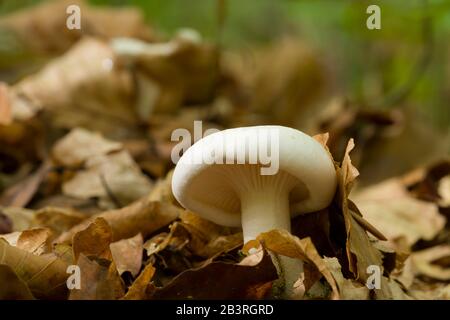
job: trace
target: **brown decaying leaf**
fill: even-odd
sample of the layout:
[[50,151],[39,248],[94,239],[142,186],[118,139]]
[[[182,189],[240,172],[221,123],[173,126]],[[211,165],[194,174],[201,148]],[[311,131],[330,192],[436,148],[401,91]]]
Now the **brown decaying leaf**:
[[383,231],[391,241],[404,237],[410,247],[420,239],[429,240],[435,237],[445,225],[445,218],[439,214],[438,208],[436,204],[419,200],[410,195],[400,179],[394,178],[362,190],[352,197],[357,206],[364,214],[368,221]]
[[14,243],[8,242],[12,245],[20,249],[36,255],[40,255],[49,251],[49,242],[51,235],[51,230],[44,228],[36,228],[32,229],[21,231],[23,232],[18,232],[17,239],[15,239]]
[[349,300],[365,300],[369,299],[369,289],[365,286],[358,282],[353,280],[344,278],[344,277],[341,271],[341,266],[337,258],[325,258],[324,261],[328,269],[331,273],[336,282],[336,284],[339,290],[340,299]]
[[89,159],[86,164],[86,168],[77,172],[70,180],[63,183],[62,189],[64,194],[70,196],[82,199],[99,198],[99,205],[108,208],[122,207],[148,194],[151,190],[152,185],[146,176],[144,176],[140,169],[128,153],[127,151],[120,151],[120,152],[108,155],[94,157]]
[[[145,23],[141,13],[134,8],[99,8],[89,5],[87,1],[77,0],[66,0],[62,1],[50,1],[42,3],[8,15],[2,18],[0,25],[4,32],[8,31],[14,34],[21,45],[30,51],[36,54],[51,54],[60,53],[67,49],[74,43],[83,36],[91,35],[104,38],[127,36],[146,39],[153,38],[151,31]],[[63,14],[70,5],[78,5],[83,16],[81,21],[82,29],[69,30],[66,26],[67,15]],[[122,21],[120,24],[113,23],[113,21]],[[35,30],[31,36],[29,30]]]
[[73,253],[76,262],[81,254],[88,256],[92,255],[98,257],[109,259],[111,258],[111,254],[109,246],[112,241],[112,231],[110,226],[106,220],[99,217],[94,220],[87,228],[74,234],[72,241]]
[[67,264],[61,260],[50,255],[44,255],[40,256],[34,255],[26,251],[11,246],[4,240],[0,238],[0,263],[8,266],[14,270],[18,277],[26,283],[35,297],[39,299],[65,299],[67,296],[67,291],[66,280],[69,276],[66,272],[67,268]]
[[80,269],[81,279],[81,288],[71,290],[69,298],[71,300],[115,300],[120,298],[125,294],[123,282],[117,272],[115,265],[108,260],[94,258],[91,260],[83,254],[81,252],[77,264]]
[[75,210],[69,208],[49,207],[45,207],[36,211],[33,218],[33,225],[48,228],[52,230],[53,236],[58,236],[62,233],[68,230],[81,222],[88,217],[87,216]]
[[[266,232],[259,235],[256,240],[261,243],[266,249],[278,254],[292,258],[299,259],[313,266],[322,274],[332,289],[332,299],[339,299],[339,292],[335,280],[330,272],[321,256],[320,256],[310,238],[300,239],[297,237],[284,230],[271,230],[273,231]],[[251,241],[244,246],[244,251],[248,251],[250,248],[255,246],[255,242]]]
[[34,298],[26,283],[18,277],[14,271],[10,267],[6,265],[0,264],[0,284],[1,282],[0,291],[0,300],[34,300]]
[[120,209],[107,211],[103,213],[95,215],[61,235],[55,242],[71,242],[73,235],[78,232],[84,229],[97,218],[103,218],[111,227],[113,235],[113,241],[129,238],[141,233],[143,237],[150,235],[151,233],[168,224],[177,218],[182,210],[179,208],[169,203],[164,203],[149,201],[149,198],[144,198]]
[[148,264],[133,283],[128,290],[126,294],[123,298],[125,300],[145,300],[150,298],[153,287],[149,286],[150,282],[154,275],[156,270],[151,264]]
[[450,281],[450,267],[441,266],[436,263],[439,259],[450,259],[450,245],[446,244],[447,245],[441,245],[430,248],[412,253],[411,258],[417,273],[421,275],[426,276],[430,278],[442,281]]
[[92,132],[82,128],[75,128],[68,133],[68,134],[58,141],[55,144],[52,149],[52,155],[56,162],[67,167],[76,167],[80,166],[92,157],[108,154],[108,153],[122,149],[122,143],[117,142],[106,139],[98,133]]
[[2,212],[0,210],[0,235],[2,234],[6,234],[12,232],[12,227],[13,227],[11,219],[6,215]]
[[4,191],[0,196],[0,206],[21,207],[25,207],[29,202],[35,194],[39,186],[48,172],[51,166],[49,161],[45,161],[39,168],[36,172]]
[[12,116],[11,107],[9,101],[8,93],[6,84],[0,82],[0,125],[7,125],[11,123],[12,121]]
[[[261,260],[256,265],[250,266],[220,262],[216,262],[208,263],[201,267],[196,269],[191,269],[181,273],[168,284],[162,288],[156,288],[151,297],[153,299],[206,299],[210,300],[221,299],[250,299],[263,296],[267,296],[271,288],[268,284],[277,279],[278,277],[276,269],[268,255],[264,254]],[[264,292],[261,293],[262,288],[265,288]]]
[[35,211],[29,209],[18,207],[0,207],[0,211],[11,221],[12,225],[12,231],[20,231],[28,229],[32,227]]
[[113,260],[117,268],[119,275],[121,275],[125,272],[129,271],[134,278],[139,274],[141,268],[143,255],[143,237],[139,232],[135,237],[118,241],[110,244],[110,248]]

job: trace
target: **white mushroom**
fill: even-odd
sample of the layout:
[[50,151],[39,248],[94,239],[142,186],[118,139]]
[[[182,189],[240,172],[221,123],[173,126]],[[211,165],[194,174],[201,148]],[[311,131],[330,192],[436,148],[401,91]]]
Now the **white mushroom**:
[[[260,233],[275,229],[282,229],[290,231],[290,219],[300,214],[316,211],[328,206],[334,195],[336,187],[336,175],[333,163],[328,153],[321,144],[309,136],[295,129],[278,126],[257,126],[224,130],[207,136],[197,142],[185,152],[178,162],[173,175],[172,184],[173,193],[181,205],[218,224],[226,226],[242,226],[245,242],[256,238]],[[292,293],[293,284],[298,280],[303,269],[300,261],[280,256],[279,270],[283,278],[287,297]]]

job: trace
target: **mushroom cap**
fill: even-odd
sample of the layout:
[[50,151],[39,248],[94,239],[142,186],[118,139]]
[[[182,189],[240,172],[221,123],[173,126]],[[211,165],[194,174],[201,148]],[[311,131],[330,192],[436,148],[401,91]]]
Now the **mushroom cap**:
[[[214,133],[203,138],[186,150],[178,162],[174,171],[172,179],[172,190],[175,197],[182,206],[197,213],[206,219],[221,225],[235,227],[241,227],[240,195],[237,189],[239,183],[246,184],[241,179],[276,179],[283,174],[285,182],[287,175],[295,183],[289,191],[289,202],[291,210],[291,218],[301,214],[320,210],[328,206],[334,196],[337,180],[334,164],[329,153],[318,141],[298,130],[281,126],[253,126],[229,129]],[[278,153],[278,158],[271,161],[278,161],[278,172],[273,175],[260,175],[260,168],[268,167],[267,162],[261,163],[259,155],[256,163],[248,165],[252,157],[251,152],[265,150],[273,139],[262,139],[260,134],[255,141],[255,133],[278,132],[278,142],[276,146]],[[205,161],[204,154],[217,156],[216,161]],[[245,164],[238,164],[238,157],[245,160]],[[245,150],[238,148],[245,142]],[[271,155],[276,155],[276,151],[272,150]],[[223,163],[218,163],[217,159],[221,159]],[[252,171],[249,176],[248,171]],[[279,183],[274,180],[274,184]]]

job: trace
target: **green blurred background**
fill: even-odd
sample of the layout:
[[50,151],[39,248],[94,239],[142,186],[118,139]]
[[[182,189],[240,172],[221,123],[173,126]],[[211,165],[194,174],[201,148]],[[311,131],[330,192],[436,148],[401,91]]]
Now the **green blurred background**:
[[[182,26],[196,28],[209,40],[219,42],[225,49],[243,49],[272,41],[286,34],[294,35],[334,61],[339,75],[339,91],[363,105],[373,105],[378,108],[388,108],[399,103],[416,108],[440,130],[448,131],[450,124],[450,0],[444,0],[353,0],[164,0],[90,0],[92,4],[112,6],[132,5],[141,8],[149,24],[169,35]],[[0,16],[42,2],[38,0],[0,0]],[[366,29],[367,8],[371,3],[381,6],[382,30],[371,30]],[[4,50],[5,42],[0,40],[0,51]]]

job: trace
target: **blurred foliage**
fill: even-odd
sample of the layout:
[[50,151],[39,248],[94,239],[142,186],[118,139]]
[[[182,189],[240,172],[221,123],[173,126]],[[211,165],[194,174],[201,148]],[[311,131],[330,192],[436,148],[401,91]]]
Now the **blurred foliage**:
[[[320,53],[334,61],[331,71],[337,74],[337,90],[363,106],[382,107],[393,107],[388,98],[406,89],[405,99],[394,104],[417,108],[439,128],[447,131],[450,123],[450,49],[449,45],[450,31],[450,1],[446,0],[285,0],[192,0],[90,0],[93,4],[113,6],[133,5],[141,8],[148,22],[157,29],[169,35],[182,26],[198,29],[208,40],[220,42],[226,48],[248,48],[265,43],[288,33],[317,48]],[[378,4],[381,8],[382,30],[367,30],[366,25],[366,7],[371,4]],[[35,4],[42,0],[0,0],[0,15]],[[9,43],[3,38],[0,42],[0,50]],[[221,14],[224,18],[222,29],[219,22]],[[427,19],[429,24],[426,31],[424,25]]]

